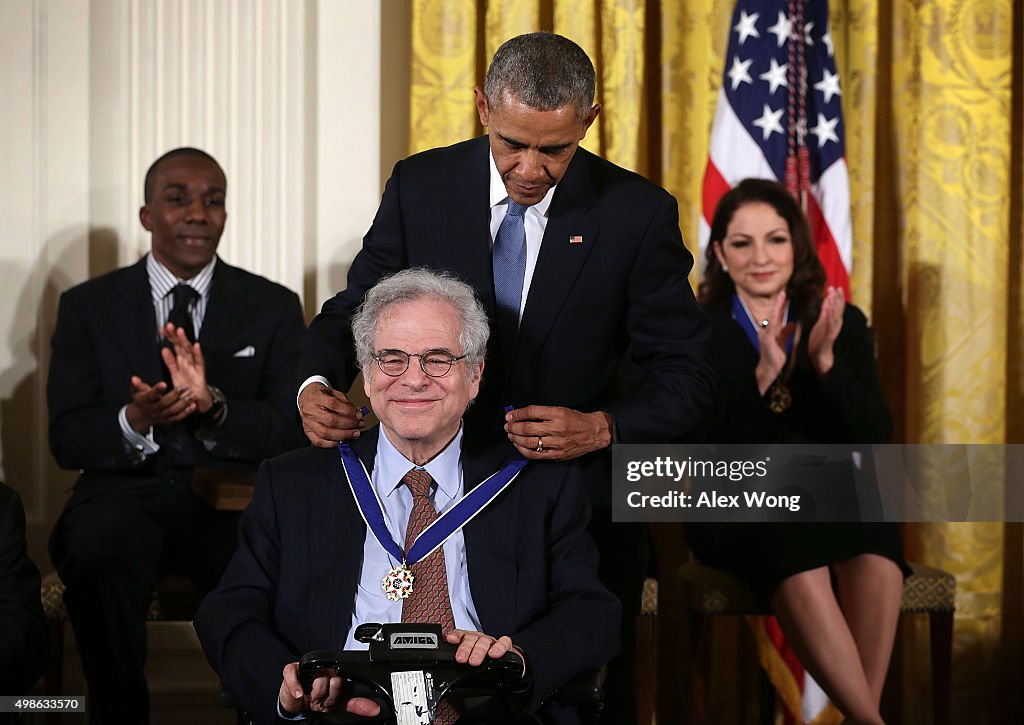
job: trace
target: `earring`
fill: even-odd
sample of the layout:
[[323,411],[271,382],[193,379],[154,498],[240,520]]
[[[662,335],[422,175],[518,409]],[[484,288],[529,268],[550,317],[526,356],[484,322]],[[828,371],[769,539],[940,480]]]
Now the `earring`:
[[728,273],[729,269],[728,265],[724,264],[721,266],[723,272]]

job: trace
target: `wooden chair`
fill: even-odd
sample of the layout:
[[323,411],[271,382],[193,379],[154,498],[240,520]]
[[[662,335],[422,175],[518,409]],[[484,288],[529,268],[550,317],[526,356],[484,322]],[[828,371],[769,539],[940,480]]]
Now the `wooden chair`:
[[[658,725],[689,722],[703,724],[708,722],[707,702],[712,640],[711,615],[767,615],[769,611],[742,582],[726,572],[691,561],[667,565],[663,555],[666,538],[676,542],[676,557],[687,551],[679,524],[654,525],[656,544],[663,573],[658,582],[656,710]],[[913,575],[906,580],[901,605],[901,614],[927,614],[929,618],[934,725],[949,725],[949,704],[953,626],[955,603],[955,578],[945,571],[912,563]],[[673,526],[678,530],[678,535],[664,528]]]
[[656,696],[658,641],[657,625],[658,603],[658,581],[648,576],[644,583],[641,612],[637,619],[636,680],[637,718],[638,725],[652,725],[654,716]]
[[217,511],[243,511],[251,500],[257,470],[250,467],[225,467],[221,468],[201,467],[194,470],[192,485],[193,491]]

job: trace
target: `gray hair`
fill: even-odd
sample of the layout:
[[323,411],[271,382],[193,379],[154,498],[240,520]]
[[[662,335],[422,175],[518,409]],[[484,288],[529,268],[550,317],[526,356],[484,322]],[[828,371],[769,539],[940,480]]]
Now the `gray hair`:
[[486,311],[472,287],[446,273],[439,273],[423,268],[410,268],[382,278],[367,292],[363,302],[353,316],[351,324],[357,359],[360,366],[365,372],[373,362],[373,344],[378,324],[388,308],[396,304],[424,299],[433,299],[449,304],[460,318],[459,344],[465,357],[471,380],[479,363],[484,360],[490,330]]
[[555,110],[571,104],[575,106],[579,120],[585,118],[592,106],[595,94],[595,70],[587,54],[574,42],[562,36],[547,32],[535,32],[514,37],[501,45],[496,52],[485,77],[484,92],[489,107],[501,105],[506,94],[510,94],[530,108],[541,111]]

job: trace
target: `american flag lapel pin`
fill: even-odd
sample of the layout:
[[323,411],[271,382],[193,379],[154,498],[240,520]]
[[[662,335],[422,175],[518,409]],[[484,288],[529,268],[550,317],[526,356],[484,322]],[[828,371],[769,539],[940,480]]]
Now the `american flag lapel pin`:
[[583,235],[573,235],[569,237],[569,244],[583,244]]

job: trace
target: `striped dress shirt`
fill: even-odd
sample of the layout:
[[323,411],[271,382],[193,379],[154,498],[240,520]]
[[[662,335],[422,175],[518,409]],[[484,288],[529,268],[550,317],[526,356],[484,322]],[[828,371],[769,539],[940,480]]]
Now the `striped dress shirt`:
[[[191,311],[194,331],[198,339],[207,307],[214,269],[217,261],[216,257],[196,275],[187,281],[179,279],[149,253],[146,259],[146,267],[151,289],[157,327],[154,331],[156,345],[163,338],[159,330],[167,323],[173,304],[172,289],[179,284],[186,284],[192,287],[199,295]],[[144,434],[135,431],[128,422],[126,415],[127,404],[119,410],[118,421],[126,446],[141,460],[161,449],[154,439],[152,428]],[[159,381],[144,381],[152,385]]]

